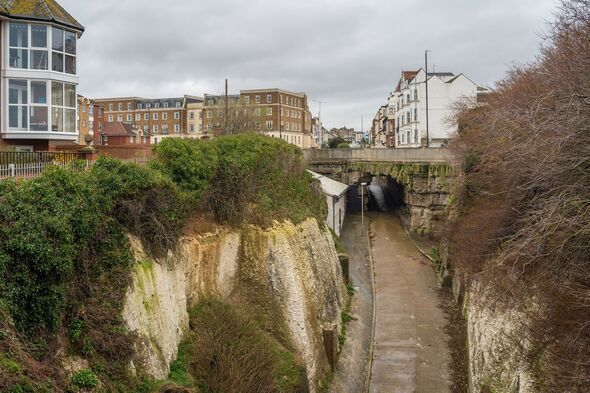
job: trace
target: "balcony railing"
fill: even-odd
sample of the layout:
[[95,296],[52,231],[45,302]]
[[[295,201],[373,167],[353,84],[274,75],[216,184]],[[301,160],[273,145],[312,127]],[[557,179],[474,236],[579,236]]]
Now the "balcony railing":
[[89,162],[86,158],[86,154],[73,152],[24,152],[0,151],[0,179],[13,178],[32,178],[40,175],[47,166],[56,166],[81,170],[86,170],[89,166]]

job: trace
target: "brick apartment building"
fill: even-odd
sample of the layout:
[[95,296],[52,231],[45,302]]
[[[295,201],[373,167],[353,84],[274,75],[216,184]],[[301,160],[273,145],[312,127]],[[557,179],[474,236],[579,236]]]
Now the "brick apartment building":
[[26,151],[55,149],[60,145],[76,145],[79,137],[77,123],[77,96],[76,92],[79,79],[77,75],[77,42],[85,28],[80,24],[54,0],[0,0],[0,33],[2,60],[0,86],[0,147]]
[[[182,97],[147,99],[139,97],[108,98],[96,99],[93,102],[103,110],[103,123],[113,123],[118,122],[131,125],[140,130],[146,135],[181,136],[198,132],[196,131],[191,131],[187,117],[188,110],[187,105],[202,102],[202,98],[190,96],[184,96]],[[192,120],[193,129],[198,130],[198,125]],[[195,108],[191,108],[193,114]]]
[[[238,106],[248,110],[253,120],[254,131],[259,131],[276,138],[281,138],[286,141],[302,148],[312,147],[312,118],[308,106],[308,100],[305,93],[295,93],[280,89],[272,89],[243,90],[238,94],[228,95],[228,106],[234,107]],[[204,132],[215,133],[216,128],[222,126],[218,120],[222,118],[225,108],[224,95],[212,95],[206,94],[203,109],[203,126]]]
[[94,136],[94,126],[95,128],[94,119],[94,109],[95,105],[89,98],[79,95],[78,96],[78,127],[79,133],[78,144],[83,145],[87,144],[85,139],[88,135],[92,137]]

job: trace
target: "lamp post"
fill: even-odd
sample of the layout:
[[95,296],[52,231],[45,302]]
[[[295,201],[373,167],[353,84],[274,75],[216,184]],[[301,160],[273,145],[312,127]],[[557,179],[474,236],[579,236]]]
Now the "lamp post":
[[366,182],[362,182],[361,185],[361,226],[362,232],[364,229],[364,187],[368,185],[367,184]]

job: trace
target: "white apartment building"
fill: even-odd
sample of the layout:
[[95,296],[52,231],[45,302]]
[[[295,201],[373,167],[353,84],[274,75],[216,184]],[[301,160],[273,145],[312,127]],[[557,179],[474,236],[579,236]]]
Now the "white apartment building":
[[428,73],[428,144],[427,140],[426,107],[426,72],[422,69],[415,71],[404,71],[395,90],[389,98],[387,116],[394,120],[395,130],[394,139],[395,147],[414,148],[425,146],[439,147],[447,144],[457,128],[452,121],[454,106],[459,101],[464,100],[475,105],[487,94],[488,90],[478,85],[462,74],[457,75],[446,72]]
[[0,85],[0,145],[8,145],[18,150],[47,150],[56,144],[75,143],[78,139],[77,116],[77,87],[79,80],[77,73],[77,42],[85,29],[79,23],[53,0],[34,0],[27,2],[0,2],[0,36],[2,59]]

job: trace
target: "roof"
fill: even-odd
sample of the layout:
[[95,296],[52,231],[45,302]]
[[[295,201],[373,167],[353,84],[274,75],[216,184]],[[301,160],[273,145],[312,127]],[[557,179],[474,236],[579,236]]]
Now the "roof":
[[319,180],[321,184],[322,190],[328,196],[340,198],[349,188],[349,186],[327,177],[314,172],[307,170],[315,179]]
[[71,15],[54,0],[0,0],[0,14],[7,16],[14,19],[22,19],[51,22],[78,30],[80,32],[84,32],[84,27]]
[[137,134],[132,125],[119,122],[104,122],[101,135],[112,136],[136,136]]

